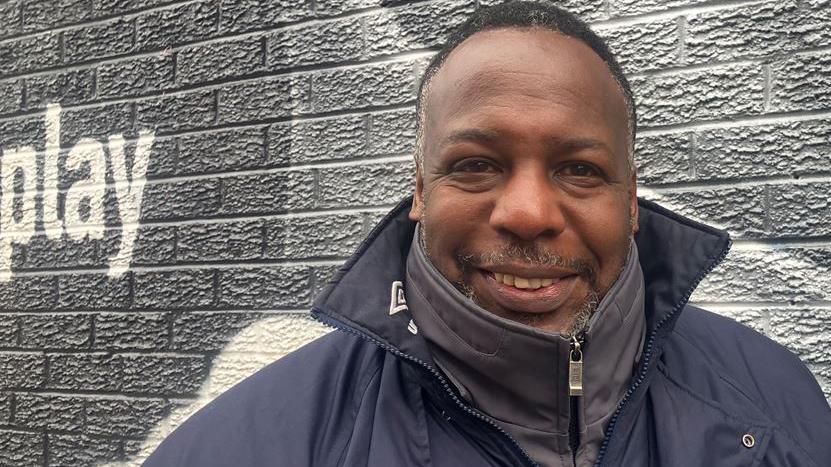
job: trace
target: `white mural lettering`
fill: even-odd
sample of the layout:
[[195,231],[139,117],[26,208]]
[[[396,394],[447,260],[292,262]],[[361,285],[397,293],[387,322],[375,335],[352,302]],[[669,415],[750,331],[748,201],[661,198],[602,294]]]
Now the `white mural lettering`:
[[13,244],[27,244],[36,233],[38,166],[42,167],[43,186],[40,214],[45,237],[57,241],[65,234],[71,240],[102,239],[106,231],[105,219],[107,152],[113,177],[112,183],[122,224],[120,244],[117,253],[108,259],[108,275],[118,277],[129,268],[134,242],[137,235],[140,210],[150,152],[155,138],[154,132],[140,132],[130,168],[127,163],[124,137],[120,134],[109,136],[106,146],[94,138],[82,138],[69,150],[64,164],[66,171],[75,172],[87,167],[88,171],[85,177],[72,183],[66,191],[63,218],[59,218],[59,172],[61,117],[61,105],[53,104],[48,106],[45,116],[45,141],[43,154],[38,154],[32,146],[4,150],[0,161],[0,280],[7,280],[12,276],[11,265]]

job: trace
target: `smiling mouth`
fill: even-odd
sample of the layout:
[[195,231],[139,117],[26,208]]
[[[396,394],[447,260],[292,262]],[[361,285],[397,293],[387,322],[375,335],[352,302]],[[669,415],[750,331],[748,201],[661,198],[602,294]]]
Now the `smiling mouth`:
[[561,279],[559,278],[527,278],[509,274],[505,274],[497,272],[493,272],[492,274],[496,282],[514,287],[520,289],[529,289],[533,290],[549,286]]
[[527,313],[545,313],[555,311],[568,301],[578,282],[579,274],[557,274],[557,277],[528,277],[480,269],[481,277],[485,280],[483,284],[485,293],[504,309]]

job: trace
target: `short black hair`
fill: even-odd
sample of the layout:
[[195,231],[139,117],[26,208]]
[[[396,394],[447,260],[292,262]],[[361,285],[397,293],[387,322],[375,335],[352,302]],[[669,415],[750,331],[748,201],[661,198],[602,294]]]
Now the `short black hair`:
[[[603,39],[593,32],[587,24],[575,15],[552,4],[528,1],[510,1],[489,7],[476,10],[465,22],[451,33],[447,40],[427,65],[419,85],[416,105],[418,137],[416,159],[421,164],[423,148],[424,105],[429,84],[444,63],[451,52],[467,39],[477,33],[494,29],[513,28],[517,29],[532,28],[544,28],[580,40],[594,51],[605,63],[623,93],[627,109],[631,143],[634,144],[636,129],[636,117],[635,102],[629,83],[616,59]],[[633,155],[633,148],[630,147],[629,161],[631,170],[634,170]]]

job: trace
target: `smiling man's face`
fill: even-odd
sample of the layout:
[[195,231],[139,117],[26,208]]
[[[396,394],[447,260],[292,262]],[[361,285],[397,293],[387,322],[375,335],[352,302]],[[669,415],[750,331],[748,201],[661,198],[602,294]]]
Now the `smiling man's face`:
[[636,184],[628,163],[629,130],[624,96],[603,61],[587,46],[576,39],[545,29],[498,29],[475,34],[455,49],[432,80],[425,104],[423,163],[416,177],[416,192],[410,219],[420,221],[428,256],[441,273],[485,309],[494,314],[553,332],[570,332],[607,292],[624,266],[637,217]]

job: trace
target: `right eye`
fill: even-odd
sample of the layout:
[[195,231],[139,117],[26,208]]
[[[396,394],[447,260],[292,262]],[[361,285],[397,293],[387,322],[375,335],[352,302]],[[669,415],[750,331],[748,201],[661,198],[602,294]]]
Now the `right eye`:
[[496,167],[493,163],[486,160],[478,159],[474,159],[470,160],[464,160],[454,165],[452,169],[454,172],[473,173],[483,173],[496,171]]

